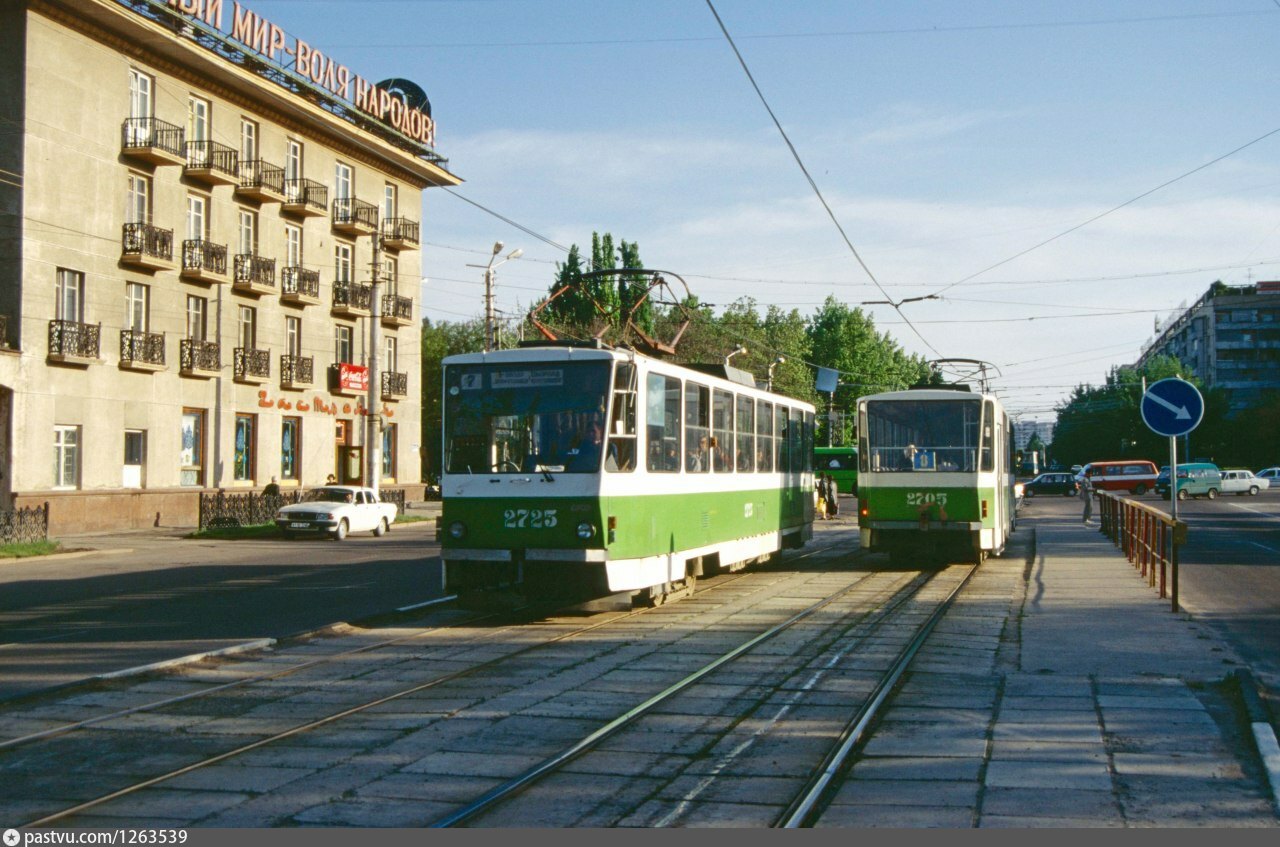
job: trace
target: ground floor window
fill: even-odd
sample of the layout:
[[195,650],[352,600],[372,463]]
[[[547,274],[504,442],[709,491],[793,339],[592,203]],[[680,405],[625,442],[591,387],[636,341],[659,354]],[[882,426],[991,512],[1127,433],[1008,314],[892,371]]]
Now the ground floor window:
[[281,480],[299,481],[301,476],[300,469],[300,451],[301,417],[284,417],[282,421],[281,444]]
[[383,478],[393,478],[395,474],[396,460],[395,453],[397,424],[387,424],[382,431],[382,451],[381,456],[382,466],[381,473]]
[[141,488],[144,484],[145,449],[145,430],[125,430],[124,437],[124,456],[122,485],[126,488]]
[[235,445],[233,469],[233,480],[238,481],[253,481],[255,474],[255,466],[256,454],[255,444],[256,416],[249,414],[237,414],[235,421]]
[[56,425],[54,429],[55,464],[54,469],[54,488],[77,488],[79,481],[80,428],[76,426]]
[[205,411],[196,409],[184,409],[182,419],[180,463],[180,484],[184,486],[203,486],[204,480],[205,434]]

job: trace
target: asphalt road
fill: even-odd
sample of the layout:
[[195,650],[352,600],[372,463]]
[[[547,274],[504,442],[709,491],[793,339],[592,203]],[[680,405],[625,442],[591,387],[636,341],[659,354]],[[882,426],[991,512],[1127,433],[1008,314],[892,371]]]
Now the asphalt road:
[[399,525],[380,540],[364,534],[340,543],[327,540],[212,541],[183,539],[173,533],[141,532],[65,540],[68,546],[84,545],[103,548],[92,554],[0,561],[0,700],[106,673],[266,638],[279,638],[383,613],[441,596],[441,571],[433,520]]

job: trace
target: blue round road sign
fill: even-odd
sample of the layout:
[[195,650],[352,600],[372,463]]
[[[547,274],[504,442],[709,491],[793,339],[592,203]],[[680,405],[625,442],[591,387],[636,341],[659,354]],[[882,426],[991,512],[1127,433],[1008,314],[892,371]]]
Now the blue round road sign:
[[1179,378],[1166,378],[1151,384],[1143,396],[1140,407],[1142,417],[1147,426],[1155,433],[1166,436],[1180,436],[1194,430],[1202,420],[1204,409],[1203,397],[1193,384]]

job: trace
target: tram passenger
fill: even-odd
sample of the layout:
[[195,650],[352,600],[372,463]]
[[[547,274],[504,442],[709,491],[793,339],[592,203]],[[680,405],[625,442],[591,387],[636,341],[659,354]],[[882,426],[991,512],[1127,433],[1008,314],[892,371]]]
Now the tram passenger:
[[596,470],[599,464],[603,440],[603,432],[599,421],[593,421],[587,427],[583,435],[574,449],[570,450],[570,460],[566,469],[576,472],[583,472]]

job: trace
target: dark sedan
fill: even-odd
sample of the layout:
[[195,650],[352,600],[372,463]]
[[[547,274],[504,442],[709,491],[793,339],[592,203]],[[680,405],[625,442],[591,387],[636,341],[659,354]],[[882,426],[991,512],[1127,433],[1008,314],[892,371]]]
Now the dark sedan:
[[1079,492],[1074,476],[1070,473],[1043,473],[1024,485],[1024,497],[1049,494],[1056,494],[1068,496],[1074,496]]

